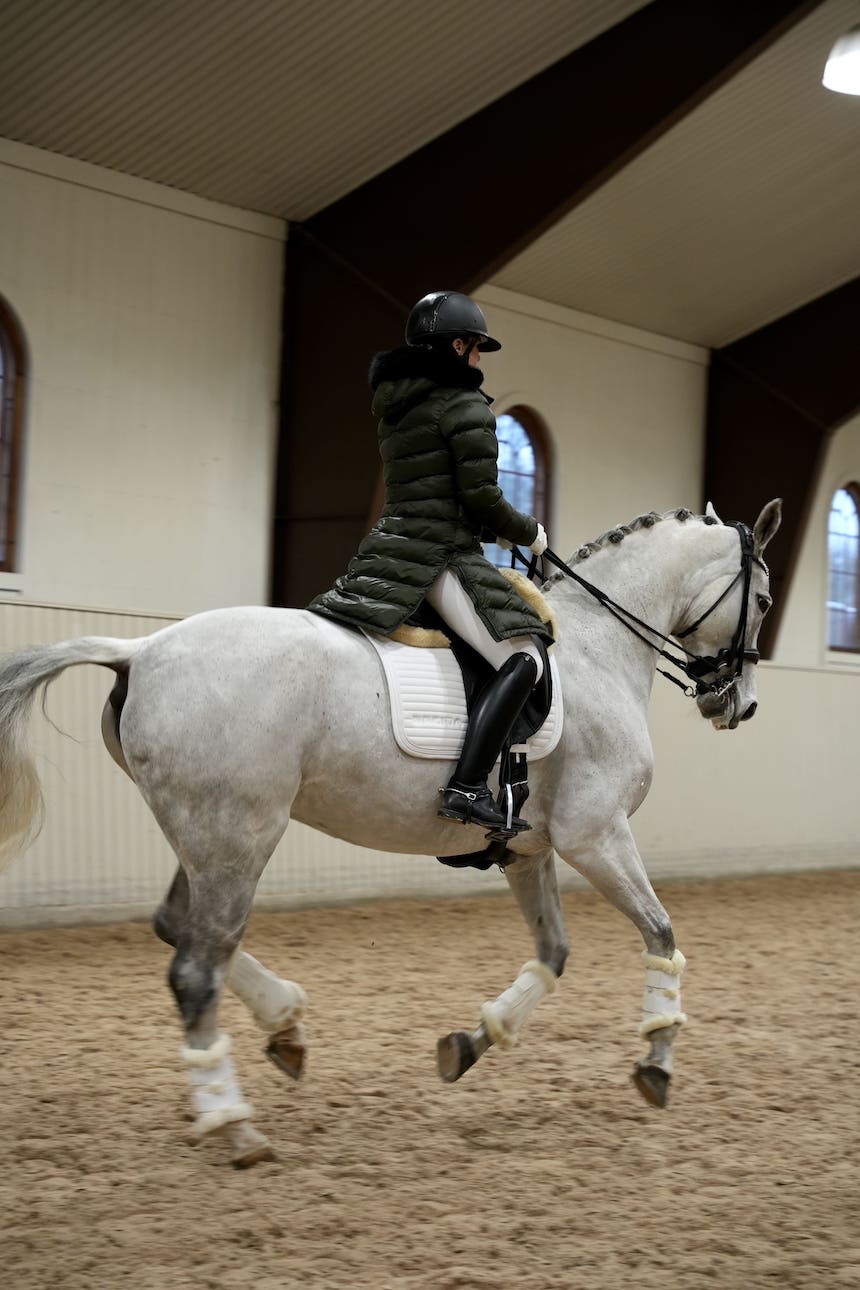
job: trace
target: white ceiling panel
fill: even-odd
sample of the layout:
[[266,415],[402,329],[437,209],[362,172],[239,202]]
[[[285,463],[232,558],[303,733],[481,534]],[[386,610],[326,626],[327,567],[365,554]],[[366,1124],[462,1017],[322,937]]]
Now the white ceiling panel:
[[835,39],[860,18],[858,0],[828,0],[492,279],[496,285],[697,344],[719,346],[749,332],[860,274],[860,97],[832,94],[819,84],[827,54]]
[[477,5],[454,0],[149,0],[4,0],[0,12],[0,135],[251,210],[301,221],[643,6],[643,0],[489,0]]

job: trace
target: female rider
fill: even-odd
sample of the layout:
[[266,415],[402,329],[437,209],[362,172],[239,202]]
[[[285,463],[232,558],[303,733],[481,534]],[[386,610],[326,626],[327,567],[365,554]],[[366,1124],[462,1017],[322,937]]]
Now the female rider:
[[[514,510],[504,499],[497,480],[498,443],[488,397],[481,390],[480,354],[502,348],[489,334],[483,312],[469,297],[457,292],[436,292],[423,297],[411,311],[406,326],[406,345],[374,356],[369,373],[386,491],[381,516],[334,587],[316,598],[308,608],[339,622],[391,636],[425,599],[448,625],[497,670],[471,711],[460,761],[443,794],[439,816],[498,830],[506,825],[486,781],[515,720],[543,670],[543,656],[534,638],[553,643],[549,629],[483,554],[480,539],[486,529],[496,538],[542,553],[548,540],[537,519]],[[530,827],[514,816],[515,831]]]

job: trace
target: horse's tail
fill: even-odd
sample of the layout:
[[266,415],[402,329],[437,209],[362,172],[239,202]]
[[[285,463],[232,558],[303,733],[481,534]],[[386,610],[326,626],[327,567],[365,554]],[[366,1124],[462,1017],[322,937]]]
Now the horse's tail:
[[145,638],[128,640],[99,637],[90,637],[44,646],[32,647],[0,657],[0,868],[35,837],[40,828],[43,812],[43,801],[38,774],[30,751],[27,735],[29,713],[36,692],[70,666],[88,663],[106,666],[121,674],[127,671],[130,662]]

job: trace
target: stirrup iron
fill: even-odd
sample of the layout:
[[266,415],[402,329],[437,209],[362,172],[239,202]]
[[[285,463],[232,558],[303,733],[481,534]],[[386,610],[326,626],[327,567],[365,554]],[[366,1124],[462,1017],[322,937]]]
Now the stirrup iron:
[[[472,823],[490,830],[486,837],[496,840],[504,840],[531,828],[525,821],[500,810],[488,787],[461,788],[454,784],[450,784],[438,790],[443,799],[443,804],[437,811],[438,817],[466,824]],[[449,799],[448,794],[464,800],[455,804]]]

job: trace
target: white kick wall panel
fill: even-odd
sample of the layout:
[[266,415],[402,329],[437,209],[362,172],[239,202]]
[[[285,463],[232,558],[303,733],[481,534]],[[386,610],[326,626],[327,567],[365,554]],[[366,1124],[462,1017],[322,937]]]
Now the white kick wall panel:
[[33,170],[41,154],[0,143],[0,288],[23,323],[30,356],[30,399],[28,408],[20,591],[30,599],[58,603],[83,603],[182,614],[222,604],[264,601],[267,591],[277,407],[284,228],[273,220],[255,227],[242,214],[182,196],[180,211],[169,208],[171,193],[154,185],[125,180],[122,193],[100,190],[98,168],[63,161],[63,177]]
[[[632,823],[651,880],[860,865],[857,842],[855,777],[860,753],[860,690],[837,673],[764,664],[759,669],[760,714],[735,732],[716,734],[677,691],[657,677],[649,715],[657,765],[651,793]],[[67,670],[48,691],[47,722],[36,705],[30,727],[46,804],[44,826],[34,845],[0,876],[0,926],[150,916],[166,891],[176,866],[173,854],[135,787],[109,757],[100,737],[100,714],[113,682],[110,670],[86,666]],[[289,907],[394,895],[457,896],[507,890],[499,872],[453,871],[431,857],[390,854],[352,846],[292,823],[259,883],[257,906]],[[139,636],[169,624],[164,619],[37,606],[0,605],[0,650],[83,635]],[[572,869],[558,864],[562,886],[584,885]],[[833,753],[833,729],[840,728],[839,757]],[[804,713],[802,732],[797,726],[797,712]]]
[[[37,769],[42,781],[45,809],[43,828],[31,848],[0,874],[0,922],[15,923],[46,909],[73,910],[85,920],[94,910],[139,904],[152,909],[169,882],[175,865],[170,848],[133,784],[108,755],[100,736],[101,711],[116,678],[108,668],[85,666],[70,669],[48,688],[45,719],[37,698],[29,728]],[[0,604],[0,648],[5,651],[87,635],[137,638],[169,624],[165,619],[20,604]]]
[[754,718],[733,731],[714,731],[699,715],[693,702],[658,676],[655,680],[649,719],[655,755],[655,776],[650,794],[633,820],[633,830],[650,872],[714,877],[729,873],[860,866],[856,783],[860,752],[860,679],[836,671],[763,663],[757,668],[758,710]]

